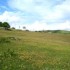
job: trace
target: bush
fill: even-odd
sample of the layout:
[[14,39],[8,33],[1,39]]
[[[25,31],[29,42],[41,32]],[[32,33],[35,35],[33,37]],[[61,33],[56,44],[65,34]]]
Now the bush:
[[4,30],[9,30],[10,26],[8,22],[2,22],[4,23],[0,22],[0,27],[4,27],[6,29]]

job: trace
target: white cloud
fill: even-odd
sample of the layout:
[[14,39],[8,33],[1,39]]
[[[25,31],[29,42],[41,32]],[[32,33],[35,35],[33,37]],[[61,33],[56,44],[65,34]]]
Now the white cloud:
[[0,21],[5,22],[9,22],[11,26],[12,27],[19,28],[19,26],[22,26],[25,20],[21,17],[23,16],[18,15],[21,13],[17,12],[19,13],[15,13],[6,11],[4,13],[0,15]]
[[69,10],[70,4],[70,0],[53,0],[55,1],[49,0],[10,0],[9,5],[13,8],[15,8],[19,10],[28,12],[36,14],[34,13],[36,13],[42,17],[39,17],[48,21],[48,22],[52,21],[50,22],[54,22],[58,21],[58,20],[63,18],[67,16],[64,15],[69,12],[70,12],[70,8]]
[[49,25],[49,29],[53,30],[57,30],[55,29],[60,30],[68,30],[69,29],[70,31],[70,21],[66,21],[62,23],[58,23],[57,25],[57,23]]
[[52,7],[46,8],[48,7],[44,6],[46,7],[42,6],[36,8],[38,13],[44,18],[42,19],[44,19],[50,22],[51,21],[52,22],[56,22],[61,21],[62,18],[64,22],[65,18],[64,20],[65,17],[70,15],[70,8],[69,10],[70,4],[70,0],[66,0],[64,1],[60,4],[58,4]]
[[9,12],[5,11],[1,16],[0,14],[0,21],[9,21],[10,22],[15,21],[19,19],[19,17],[16,17],[13,12]]
[[18,15],[21,13],[17,13],[9,12],[5,11],[4,13],[0,15],[0,21],[5,22],[6,21],[10,23],[11,27],[19,28],[19,25],[22,30],[24,25],[28,30],[34,31],[37,30],[37,31],[40,30],[57,30],[55,29],[60,30],[66,30],[64,29],[69,30],[70,30],[70,21],[66,21],[62,23],[57,23],[59,24],[55,23],[51,24],[46,23],[46,21],[45,20],[37,21],[33,22],[35,23],[29,24],[24,23],[25,20],[21,17],[23,16]]
[[45,30],[70,30],[70,21],[67,21],[62,23],[56,24],[58,23],[50,24],[49,24],[45,22],[41,21],[37,21],[32,24],[26,24],[22,26],[24,26],[28,29],[32,31]]
[[[70,20],[69,20],[70,18],[66,19],[65,18],[69,16],[70,16],[70,8],[69,10],[70,4],[70,0],[53,0],[55,1],[51,0],[9,0],[8,3],[8,4],[12,9],[16,9],[20,11],[18,12],[19,11],[13,12],[14,11],[10,12],[6,11],[2,14],[0,16],[0,21],[8,21],[12,27],[20,28],[19,27],[20,25],[21,30],[23,26],[26,26],[27,29],[32,30],[50,30],[48,29],[54,30],[59,29],[64,30],[66,29],[70,30]],[[31,24],[28,20],[32,21],[32,22]],[[41,20],[36,19],[36,18],[40,18]],[[32,14],[34,15],[29,15]],[[39,16],[41,17],[38,17]]]
[[44,23],[41,21],[35,21],[35,22],[31,24],[26,24],[22,26],[26,26],[27,29],[33,31],[38,30],[36,31],[40,30],[44,30],[48,28],[46,23]]

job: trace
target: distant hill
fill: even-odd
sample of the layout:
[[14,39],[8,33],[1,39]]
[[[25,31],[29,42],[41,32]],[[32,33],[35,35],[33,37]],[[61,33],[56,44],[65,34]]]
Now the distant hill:
[[[41,30],[41,31],[35,31],[35,32],[47,32],[47,33],[63,33],[63,34],[70,34],[70,31],[66,31],[66,30]],[[0,27],[0,30],[5,30],[4,27]],[[10,30],[18,30],[14,28],[14,29],[13,28],[10,28]],[[29,31],[29,30],[25,30],[25,31]],[[18,29],[19,30],[19,29]]]
[[64,34],[69,33],[70,33],[70,31],[62,30],[47,30],[47,32],[52,33],[66,33]]
[[35,31],[38,32],[42,32],[53,33],[61,33],[66,34],[70,34],[70,31],[62,30],[45,30],[41,31]]

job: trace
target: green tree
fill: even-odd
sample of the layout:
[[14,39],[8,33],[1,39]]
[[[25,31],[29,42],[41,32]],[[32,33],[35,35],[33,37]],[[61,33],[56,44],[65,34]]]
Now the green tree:
[[7,30],[11,27],[10,26],[8,22],[3,22],[2,25],[5,29],[6,30]]
[[2,22],[0,22],[0,27],[2,27]]
[[27,27],[23,26],[23,29],[26,30],[26,28]]

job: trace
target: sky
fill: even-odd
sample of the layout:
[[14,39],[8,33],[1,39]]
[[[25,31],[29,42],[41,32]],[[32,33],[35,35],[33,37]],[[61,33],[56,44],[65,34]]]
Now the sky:
[[17,29],[23,29],[24,25],[26,28],[27,29],[32,31],[45,30],[70,30],[70,0],[0,0],[0,21],[3,22],[7,22],[9,23],[11,27],[15,27]]

